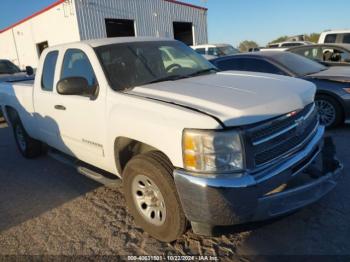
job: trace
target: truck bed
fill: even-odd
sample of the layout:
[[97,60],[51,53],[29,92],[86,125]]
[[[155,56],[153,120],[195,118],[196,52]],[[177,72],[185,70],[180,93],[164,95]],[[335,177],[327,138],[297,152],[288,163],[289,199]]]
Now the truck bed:
[[23,120],[23,121],[27,121],[28,115],[30,115],[34,112],[33,101],[33,94],[34,80],[28,80],[26,81],[10,82],[6,82],[0,83],[0,104],[3,108],[3,106],[9,106],[17,109],[18,112]]

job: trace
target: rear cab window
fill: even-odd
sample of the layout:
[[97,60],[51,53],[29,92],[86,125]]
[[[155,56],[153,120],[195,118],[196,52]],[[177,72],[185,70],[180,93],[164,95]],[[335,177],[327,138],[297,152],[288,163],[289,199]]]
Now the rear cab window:
[[51,51],[46,55],[44,63],[43,68],[41,83],[42,90],[52,92],[53,90],[54,80],[56,65],[57,65],[58,51]]

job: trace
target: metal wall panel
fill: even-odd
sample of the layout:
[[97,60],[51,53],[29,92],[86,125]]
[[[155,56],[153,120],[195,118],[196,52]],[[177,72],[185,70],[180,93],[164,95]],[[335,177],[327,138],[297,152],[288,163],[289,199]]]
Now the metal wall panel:
[[135,31],[137,36],[156,36],[173,38],[173,22],[193,22],[194,44],[202,44],[208,42],[207,25],[207,11],[162,0],[75,0],[76,9],[81,40],[104,38],[106,37],[105,18],[120,19],[129,19],[135,21]]

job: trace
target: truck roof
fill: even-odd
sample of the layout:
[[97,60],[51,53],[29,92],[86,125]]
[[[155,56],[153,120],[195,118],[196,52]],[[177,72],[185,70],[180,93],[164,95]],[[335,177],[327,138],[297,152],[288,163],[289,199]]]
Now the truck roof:
[[169,38],[148,37],[117,37],[113,38],[107,38],[92,40],[88,40],[77,42],[63,44],[50,47],[47,49],[54,49],[58,47],[69,47],[73,44],[77,44],[88,45],[94,48],[97,47],[107,45],[122,43],[142,42],[163,41],[174,41],[173,39]]
[[322,35],[325,34],[339,34],[346,33],[350,33],[350,29],[339,29],[335,30],[328,30],[324,31],[321,33]]

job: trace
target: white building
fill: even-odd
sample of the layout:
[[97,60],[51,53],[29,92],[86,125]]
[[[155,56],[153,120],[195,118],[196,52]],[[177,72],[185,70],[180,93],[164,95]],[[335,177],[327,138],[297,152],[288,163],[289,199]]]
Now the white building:
[[207,9],[174,0],[59,0],[46,8],[26,18],[11,26],[0,31],[0,58],[11,60],[22,68],[28,65],[36,67],[41,52],[46,47],[64,43],[90,39],[123,36],[150,36],[174,38],[182,41],[189,45],[208,43],[207,28]]

